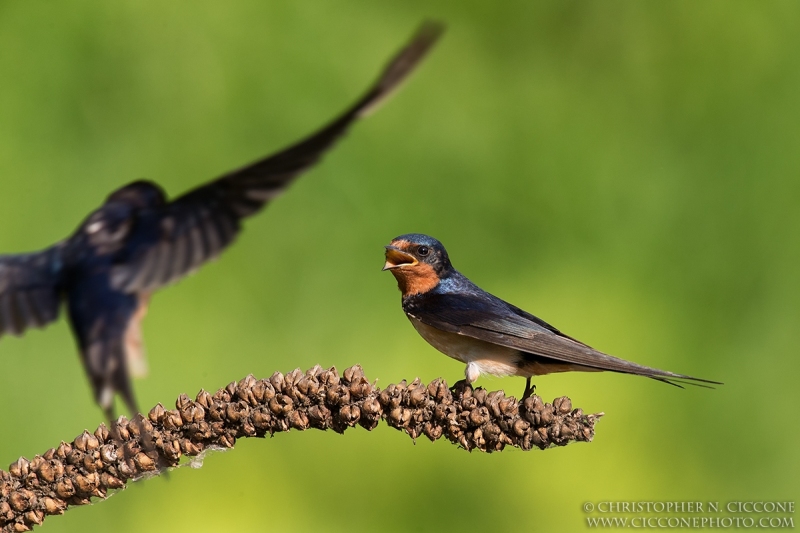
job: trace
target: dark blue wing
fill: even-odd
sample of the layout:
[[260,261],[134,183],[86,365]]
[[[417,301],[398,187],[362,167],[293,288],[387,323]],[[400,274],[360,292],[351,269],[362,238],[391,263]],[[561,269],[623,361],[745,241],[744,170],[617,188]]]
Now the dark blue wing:
[[440,35],[442,28],[434,23],[423,26],[413,39],[387,66],[378,80],[363,97],[336,119],[306,139],[280,152],[235,171],[179,197],[161,208],[142,213],[131,234],[128,253],[118,261],[112,272],[112,284],[125,292],[150,291],[179,279],[218,255],[234,241],[240,229],[240,220],[258,212],[270,201],[285,190],[294,179],[315,165],[328,150],[345,134],[352,123],[367,114],[388,97],[414,69]]
[[60,300],[59,288],[62,276],[61,251],[63,246],[59,244],[43,251],[25,254],[0,256],[0,337],[4,334],[21,335],[27,328],[42,327],[56,320],[59,314]]
[[594,369],[641,375],[668,382],[672,379],[697,381],[707,383],[719,383],[711,381],[644,366],[603,353],[562,334],[550,325],[510,304],[485,292],[439,293],[433,292],[409,299],[403,306],[406,313],[426,324],[444,331],[452,332],[521,351],[532,355]]

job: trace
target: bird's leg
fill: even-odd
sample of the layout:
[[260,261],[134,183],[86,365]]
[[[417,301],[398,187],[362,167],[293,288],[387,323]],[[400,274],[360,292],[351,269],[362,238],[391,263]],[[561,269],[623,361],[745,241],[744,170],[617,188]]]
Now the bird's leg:
[[523,401],[532,395],[535,391],[535,385],[531,385],[531,377],[526,378],[526,385],[525,390],[521,399],[521,401]]
[[449,389],[454,394],[464,389],[465,388],[470,386],[470,382],[466,379],[456,381]]
[[480,372],[476,364],[471,362],[465,367],[465,379],[456,382],[450,390],[455,395],[461,396],[466,388],[472,388],[471,384],[477,380],[480,375]]

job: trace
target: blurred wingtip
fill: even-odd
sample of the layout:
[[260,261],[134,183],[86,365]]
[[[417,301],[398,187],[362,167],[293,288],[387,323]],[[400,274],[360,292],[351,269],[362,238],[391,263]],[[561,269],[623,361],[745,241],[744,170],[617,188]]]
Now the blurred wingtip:
[[444,34],[446,30],[446,25],[443,21],[435,19],[425,19],[419,26],[412,40],[413,41],[420,39],[432,44]]
[[373,89],[359,107],[358,116],[364,117],[376,110],[409,76],[421,62],[444,33],[446,26],[441,21],[430,19],[423,21],[408,42],[392,59],[385,68]]

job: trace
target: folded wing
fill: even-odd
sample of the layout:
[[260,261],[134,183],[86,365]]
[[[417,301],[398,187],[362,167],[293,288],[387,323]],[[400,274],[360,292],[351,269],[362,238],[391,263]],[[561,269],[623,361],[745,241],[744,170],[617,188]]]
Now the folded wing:
[[562,334],[539,319],[531,320],[531,315],[499,299],[487,294],[481,296],[470,294],[432,294],[420,305],[410,307],[407,311],[422,322],[442,330],[453,332],[554,360],[578,365],[593,369],[640,375],[673,384],[697,382],[716,384],[720,383],[644,366],[603,353]]

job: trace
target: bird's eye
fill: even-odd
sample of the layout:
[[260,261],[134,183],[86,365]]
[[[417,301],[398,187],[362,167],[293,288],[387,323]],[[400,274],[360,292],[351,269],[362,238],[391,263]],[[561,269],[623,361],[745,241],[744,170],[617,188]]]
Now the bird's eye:
[[429,248],[425,246],[420,246],[417,251],[417,253],[421,256],[427,256],[429,252]]

